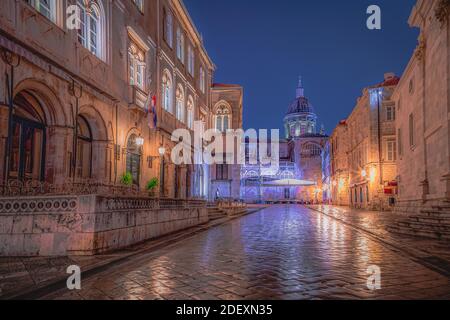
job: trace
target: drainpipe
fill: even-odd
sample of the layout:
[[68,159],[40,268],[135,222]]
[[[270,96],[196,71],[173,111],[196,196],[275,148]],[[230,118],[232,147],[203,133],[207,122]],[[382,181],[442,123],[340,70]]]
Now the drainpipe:
[[73,114],[73,121],[74,125],[73,132],[73,140],[72,157],[72,161],[71,176],[75,181],[76,175],[76,171],[77,155],[78,149],[77,151],[78,135],[78,126],[79,104],[79,100],[82,96],[83,92],[83,88],[80,84],[78,92],[76,89],[76,85],[75,80],[72,79],[72,82],[71,93],[75,98],[75,111]]

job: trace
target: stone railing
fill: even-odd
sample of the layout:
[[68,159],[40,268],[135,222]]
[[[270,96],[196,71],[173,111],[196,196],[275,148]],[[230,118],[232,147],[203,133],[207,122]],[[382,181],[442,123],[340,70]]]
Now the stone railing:
[[112,197],[103,197],[103,203],[102,208],[112,211],[123,210],[145,210],[178,209],[182,210],[186,209],[197,208],[206,208],[207,202],[202,200],[169,199],[160,199],[145,197],[129,197],[116,196]]
[[15,180],[9,180],[6,184],[0,184],[0,196],[6,197],[49,195],[88,195],[95,194],[102,195],[127,196],[148,196],[148,193],[141,190],[136,186],[129,186],[118,185],[111,183],[103,182],[96,180],[76,180],[68,179],[64,183],[59,185],[50,183],[32,180],[27,181]]
[[206,201],[181,199],[158,199],[142,196],[121,196],[92,194],[86,195],[50,195],[0,197],[0,256],[48,256],[89,255],[101,253],[123,248],[181,230],[207,223],[209,219]]
[[4,197],[0,198],[0,214],[14,214],[29,213],[27,214],[36,213],[67,213],[76,212],[78,208],[78,196],[31,196],[29,197],[23,197],[19,198],[15,197]]

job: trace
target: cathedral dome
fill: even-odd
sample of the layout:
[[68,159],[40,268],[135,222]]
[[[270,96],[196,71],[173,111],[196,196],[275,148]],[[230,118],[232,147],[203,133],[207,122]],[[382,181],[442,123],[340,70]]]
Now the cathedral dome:
[[310,103],[307,97],[305,97],[301,78],[299,78],[298,86],[296,92],[296,99],[289,104],[288,111],[284,119],[285,128],[286,134],[287,139],[298,137],[304,137],[308,135],[312,135],[316,134],[316,125],[317,117],[314,111],[313,107]]
[[313,107],[309,102],[309,100],[305,97],[299,97],[290,103],[287,114],[288,115],[300,113],[314,113],[314,111]]

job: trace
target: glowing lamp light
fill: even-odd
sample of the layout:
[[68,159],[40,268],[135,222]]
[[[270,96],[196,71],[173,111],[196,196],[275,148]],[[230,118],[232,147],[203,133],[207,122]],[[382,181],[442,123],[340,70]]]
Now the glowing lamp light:
[[371,168],[370,171],[370,180],[373,181],[375,180],[377,171],[376,172],[376,168]]
[[364,168],[361,172],[361,176],[364,178],[368,177],[367,176],[367,173],[365,169]]
[[160,156],[164,156],[166,152],[166,149],[164,147],[160,147],[158,150]]
[[140,147],[144,145],[144,138],[140,136],[136,138],[135,141],[136,145]]

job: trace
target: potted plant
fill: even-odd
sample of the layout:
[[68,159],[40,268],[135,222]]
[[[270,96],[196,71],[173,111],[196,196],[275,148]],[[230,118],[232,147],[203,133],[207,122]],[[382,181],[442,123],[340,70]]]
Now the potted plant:
[[148,191],[150,196],[153,197],[155,196],[155,190],[159,184],[159,182],[157,178],[153,178],[148,182],[146,186],[146,190]]
[[121,180],[121,184],[128,187],[132,186],[133,182],[133,178],[131,173],[129,172],[127,172],[122,176]]

